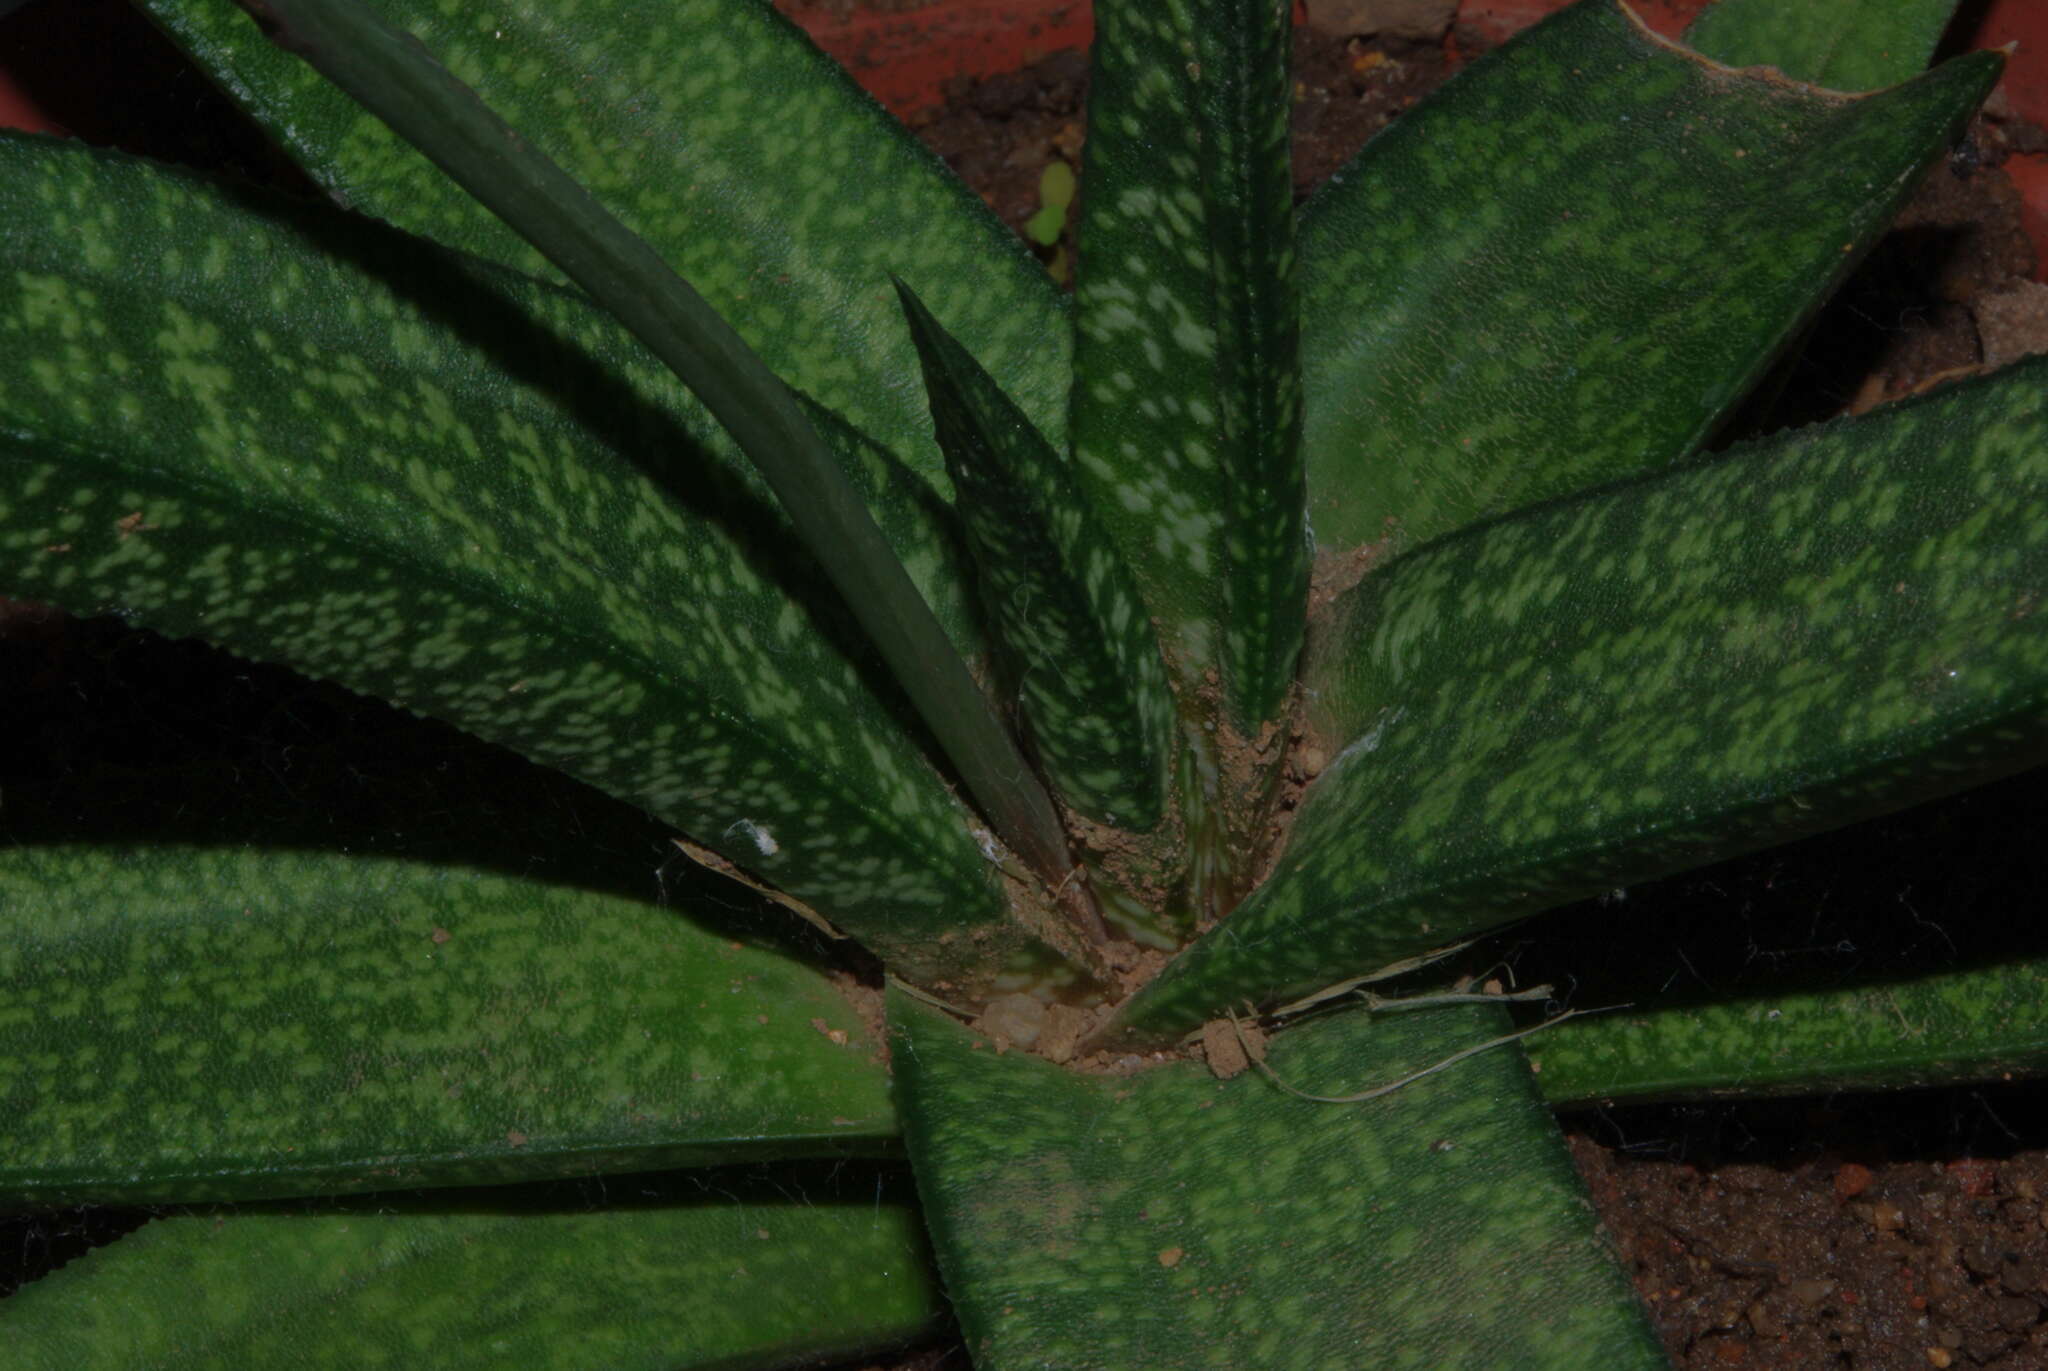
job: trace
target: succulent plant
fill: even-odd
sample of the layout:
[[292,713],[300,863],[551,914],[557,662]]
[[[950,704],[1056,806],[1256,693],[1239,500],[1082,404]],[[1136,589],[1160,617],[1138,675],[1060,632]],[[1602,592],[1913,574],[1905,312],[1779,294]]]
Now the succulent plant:
[[[775,1367],[902,1344],[954,1309],[979,1367],[1653,1366],[1663,1357],[1578,1190],[1549,1109],[1593,1096],[1949,1078],[2006,1066],[2039,996],[2030,966],[1951,971],[1887,991],[1903,1036],[1852,994],[1579,1017],[1545,1032],[1538,1075],[1475,938],[1567,900],[1842,824],[2037,763],[2044,750],[2048,362],[2030,361],[1840,423],[1710,447],[1991,89],[1996,53],[1924,67],[1953,4],[1830,3],[1802,30],[1779,7],[1722,0],[1680,48],[1611,0],[1584,0],[1487,57],[1392,126],[1297,216],[1287,180],[1288,5],[1229,0],[1099,6],[1074,299],[766,4],[379,3],[521,133],[496,118],[344,0],[258,5],[283,47],[225,0],[144,4],[336,202],[313,204],[45,138],[0,139],[0,587],[194,638],[438,719],[569,779],[421,723],[270,777],[191,757],[58,767],[11,795],[0,865],[0,1197],[16,1205],[152,1204],[161,1216],[0,1306],[0,1367],[433,1364]],[[368,114],[284,48],[310,55],[392,123]],[[357,697],[309,683],[299,698],[346,716]]]

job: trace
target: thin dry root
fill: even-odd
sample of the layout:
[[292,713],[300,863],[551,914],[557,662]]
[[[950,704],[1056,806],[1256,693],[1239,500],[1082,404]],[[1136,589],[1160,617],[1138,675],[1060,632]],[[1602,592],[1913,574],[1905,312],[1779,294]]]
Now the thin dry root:
[[1280,1018],[1292,1016],[1370,984],[1374,984],[1401,976],[1439,962],[1469,947],[1478,940],[1476,936],[1456,943],[1433,949],[1389,964],[1375,971],[1337,983],[1273,1010],[1268,1017]]
[[1496,1002],[1530,1002],[1548,1000],[1554,996],[1554,988],[1549,982],[1518,991],[1492,990],[1472,990],[1461,987],[1448,991],[1393,998],[1381,996],[1372,992],[1362,992],[1363,1003],[1370,1012],[1395,1012],[1453,1004]]
[[[1246,1054],[1255,1068],[1278,1088],[1301,1099],[1328,1104],[1350,1104],[1364,1102],[1383,1097],[1479,1053],[1519,1040],[1573,1018],[1628,1007],[1622,1004],[1589,1010],[1569,1010],[1539,1024],[1494,1038],[1459,1051],[1435,1063],[1386,1084],[1355,1094],[1344,1096],[1326,1096],[1305,1092],[1283,1081],[1262,1058],[1252,1056],[1247,1045]],[[1228,1019],[1241,1044],[1245,1043],[1241,1021],[1233,1012]],[[1497,999],[1504,997],[1480,995],[1469,998]]]
[[892,975],[886,978],[889,985],[902,990],[914,998],[953,1015],[964,1023],[970,1022],[977,1017],[975,1011],[955,1005],[907,981]]

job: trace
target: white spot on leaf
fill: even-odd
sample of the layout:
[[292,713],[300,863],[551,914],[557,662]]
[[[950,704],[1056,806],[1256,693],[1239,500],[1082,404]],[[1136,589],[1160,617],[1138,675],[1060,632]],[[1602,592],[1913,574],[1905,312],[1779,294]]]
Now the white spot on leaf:
[[727,828],[724,833],[728,838],[737,834],[751,841],[761,856],[767,857],[776,855],[780,849],[779,843],[767,828],[756,823],[752,819],[741,818]]

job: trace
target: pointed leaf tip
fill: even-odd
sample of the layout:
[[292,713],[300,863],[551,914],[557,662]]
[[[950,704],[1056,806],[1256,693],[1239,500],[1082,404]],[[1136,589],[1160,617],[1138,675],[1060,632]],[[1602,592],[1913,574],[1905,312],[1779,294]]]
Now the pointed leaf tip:
[[1163,816],[1173,705],[1156,639],[1129,571],[1113,543],[1102,534],[1068,464],[965,348],[950,335],[905,282],[894,280],[922,362],[932,415],[976,563],[980,592],[1004,676],[1016,693],[1046,774],[1067,804],[1093,821],[1143,832]]

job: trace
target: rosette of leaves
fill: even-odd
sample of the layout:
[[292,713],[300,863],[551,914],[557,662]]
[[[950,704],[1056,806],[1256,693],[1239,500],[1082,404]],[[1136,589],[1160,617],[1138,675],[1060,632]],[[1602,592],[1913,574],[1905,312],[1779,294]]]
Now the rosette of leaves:
[[[0,140],[0,585],[13,594],[197,638],[314,676],[290,706],[351,717],[383,698],[506,750],[407,725],[275,776],[161,746],[168,713],[118,763],[58,764],[10,791],[0,870],[0,1192],[11,1205],[147,1204],[156,1218],[27,1288],[0,1310],[6,1367],[345,1365],[779,1366],[923,1337],[951,1305],[979,1366],[1656,1366],[1662,1357],[1574,1182],[1548,1108],[1587,1096],[1954,1078],[2033,1062],[2037,978],[2013,962],[1887,988],[1918,1030],[1892,1035],[1855,994],[1634,1011],[1556,1027],[1533,1074],[1493,996],[1454,989],[1442,950],[1574,897],[1839,825],[2040,761],[2048,690],[2048,365],[2030,362],[1825,427],[1709,447],[1991,89],[2001,58],[1973,53],[1922,73],[1951,5],[1833,2],[1821,27],[1727,0],[1681,48],[1611,0],[1585,0],[1490,55],[1396,123],[1298,213],[1287,180],[1286,4],[1101,4],[1073,299],[766,5],[707,0],[552,5],[276,0],[251,19],[223,0],[147,0],[152,14],[328,194],[315,204],[38,137]],[[1389,1015],[1347,989],[1406,970],[1412,1010]]]

